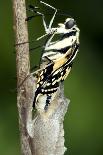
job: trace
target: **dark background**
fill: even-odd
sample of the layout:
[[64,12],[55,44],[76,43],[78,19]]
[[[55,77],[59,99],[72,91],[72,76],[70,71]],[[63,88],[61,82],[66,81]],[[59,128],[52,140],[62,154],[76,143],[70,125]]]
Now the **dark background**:
[[[103,75],[103,12],[103,0],[85,0],[87,1],[79,0],[62,0],[64,1],[56,0],[47,0],[48,3],[67,12],[74,18],[75,18],[80,29],[80,50],[76,59],[72,70],[69,76],[65,82],[65,95],[71,100],[68,111],[66,115],[64,124],[65,130],[65,138],[66,140],[65,145],[69,148],[65,155],[103,155],[103,81],[102,83]],[[17,80],[13,79],[16,75],[15,57],[14,50],[14,44],[13,23],[12,2],[9,0],[4,1],[0,0],[0,155],[19,155],[20,151],[18,123],[18,116],[16,104],[16,93],[10,91],[16,87],[16,81]],[[35,39],[45,33],[44,32],[40,17],[38,17],[29,22],[29,30],[30,40]],[[31,66],[33,66],[35,61],[36,65],[40,51],[39,48],[35,53],[31,52]],[[56,26],[58,22],[63,22],[68,17],[58,16],[55,20],[54,26]],[[27,4],[33,4],[37,2],[33,1],[28,0]],[[49,19],[47,16],[47,22]],[[36,44],[34,42],[34,47]],[[30,46],[33,47],[33,44]]]

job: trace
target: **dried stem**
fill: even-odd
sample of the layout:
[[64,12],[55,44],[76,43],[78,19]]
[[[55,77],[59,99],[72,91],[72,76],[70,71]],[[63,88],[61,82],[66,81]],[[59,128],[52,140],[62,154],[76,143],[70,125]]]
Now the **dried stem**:
[[[18,90],[17,99],[17,103],[19,115],[19,121],[21,136],[21,150],[23,155],[32,155],[31,148],[30,148],[32,141],[29,136],[26,129],[27,110],[27,105],[31,103],[32,101],[31,97],[32,95],[31,93],[33,88],[32,87],[30,79],[28,78],[22,85]],[[28,37],[27,24],[25,20],[26,18],[26,13],[25,0],[13,0],[13,4],[14,20],[14,27],[16,39],[16,44],[29,41],[28,40]],[[29,51],[29,45],[27,44],[23,44],[16,46],[16,57],[17,75],[17,87],[19,87],[22,82],[30,73],[30,68]]]
[[[24,79],[30,74],[30,70],[29,49],[29,45],[27,44],[19,44],[20,43],[24,42],[28,42],[28,37],[27,24],[25,20],[26,18],[26,13],[25,0],[13,0],[14,23],[15,36],[16,44],[20,45],[16,46],[16,56],[17,76],[17,84],[18,90],[17,99],[17,103],[19,115],[19,120],[21,144],[21,151],[22,155],[63,155],[65,151],[64,142],[64,135],[63,122],[64,116],[67,110],[68,104],[69,103],[67,99],[65,99],[64,94],[63,86],[61,86],[58,90],[57,96],[51,104],[52,106],[52,111],[49,112],[48,115],[43,115],[39,112],[38,108],[36,114],[33,119],[32,112],[32,107],[33,99],[34,95],[33,95],[35,84],[35,80],[31,77],[26,79],[24,83]],[[20,84],[21,86],[20,88],[19,89]],[[22,86],[21,84],[23,81]]]

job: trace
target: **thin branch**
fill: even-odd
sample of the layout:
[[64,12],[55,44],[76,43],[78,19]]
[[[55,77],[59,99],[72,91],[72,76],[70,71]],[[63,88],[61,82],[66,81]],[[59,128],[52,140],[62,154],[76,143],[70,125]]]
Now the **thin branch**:
[[[20,134],[21,142],[21,151],[23,155],[30,155],[32,154],[30,146],[32,145],[31,142],[31,140],[27,132],[26,128],[27,110],[27,105],[31,103],[32,103],[31,97],[33,96],[31,93],[33,88],[32,87],[31,83],[30,78],[27,80],[25,80],[25,81],[22,85],[18,90],[17,99],[17,103],[19,115],[19,121],[21,136]],[[28,37],[27,24],[25,21],[26,17],[26,13],[25,0],[13,0],[13,5],[14,21],[15,39],[17,45],[20,42],[28,42]],[[16,57],[17,75],[17,88],[19,87],[22,82],[30,73],[30,69],[29,52],[29,45],[27,44],[22,44],[24,45],[16,46]]]

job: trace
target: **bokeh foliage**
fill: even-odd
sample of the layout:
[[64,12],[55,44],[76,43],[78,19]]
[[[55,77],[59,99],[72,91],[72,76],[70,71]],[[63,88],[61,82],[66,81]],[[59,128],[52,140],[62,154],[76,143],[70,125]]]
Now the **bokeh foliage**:
[[[68,148],[68,151],[64,154],[69,155],[103,155],[103,120],[102,122],[103,115],[103,59],[102,61],[103,55],[103,16],[103,0],[85,0],[87,1],[77,0],[78,1],[72,0],[70,1],[66,0],[62,1],[58,0],[45,0],[50,4],[67,12],[76,19],[78,25],[81,31],[80,40],[80,51],[76,59],[71,74],[65,82],[65,95],[71,100],[68,111],[65,118],[65,137],[66,141],[65,144]],[[18,116],[16,104],[16,93],[13,93],[11,90],[16,87],[16,81],[14,78],[16,75],[15,57],[14,50],[14,42],[12,8],[12,2],[9,0],[4,1],[2,0],[0,2],[0,51],[1,49],[0,56],[1,60],[0,61],[0,155],[19,155],[20,151],[18,121]],[[38,17],[29,22],[29,32],[30,40],[34,39],[40,36],[44,33],[40,17]],[[38,63],[38,58],[40,54],[40,48],[34,52],[31,52],[31,66]],[[60,16],[56,18],[54,25],[57,25],[58,21],[63,22],[66,17]],[[29,4],[33,4],[36,2],[32,0],[28,0],[27,3]],[[32,43],[31,47],[36,46],[36,43]],[[47,17],[47,21],[50,19]]]

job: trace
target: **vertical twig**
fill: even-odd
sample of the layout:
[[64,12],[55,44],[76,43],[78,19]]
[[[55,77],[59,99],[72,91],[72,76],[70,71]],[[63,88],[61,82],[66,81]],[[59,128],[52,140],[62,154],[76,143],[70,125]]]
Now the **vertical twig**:
[[[19,115],[19,123],[21,135],[20,134],[21,142],[21,150],[23,155],[32,155],[30,146],[31,141],[26,129],[27,111],[27,105],[31,103],[32,101],[31,99],[32,95],[30,94],[32,91],[32,86],[30,80],[31,79],[27,79],[18,90],[17,99],[17,103]],[[26,11],[25,0],[13,0],[13,4],[14,20],[14,24],[15,36],[16,44],[26,42],[28,41],[28,37],[27,24],[25,21],[26,17]],[[29,51],[29,45],[27,44],[23,44],[16,46],[16,57],[17,75],[17,88],[19,87],[22,82],[30,73],[30,68]]]

